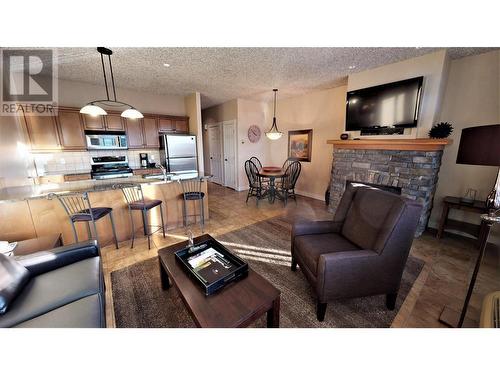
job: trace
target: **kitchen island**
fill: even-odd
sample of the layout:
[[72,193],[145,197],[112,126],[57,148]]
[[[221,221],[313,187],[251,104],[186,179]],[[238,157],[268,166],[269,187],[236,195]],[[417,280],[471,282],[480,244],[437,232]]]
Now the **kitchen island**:
[[[73,192],[89,192],[89,197],[92,207],[112,207],[113,211],[118,241],[124,241],[131,238],[131,224],[126,202],[118,184],[140,184],[142,188],[146,199],[159,199],[163,201],[165,223],[168,229],[182,226],[183,220],[183,211],[182,188],[179,181],[182,177],[176,176],[166,179],[148,179],[137,176],[132,177],[102,180],[91,180],[12,187],[0,189],[0,240],[18,241],[61,232],[64,244],[74,243],[74,239],[69,218],[57,199],[50,199],[51,193],[61,194]],[[104,218],[96,222],[101,243],[105,245],[112,243],[112,233],[109,219]],[[191,174],[183,177],[188,178],[199,177],[203,179],[202,190],[205,194],[204,204],[205,210],[205,220],[209,219],[208,206],[207,183],[208,177]],[[159,210],[154,209],[149,212],[151,225],[159,225],[161,221]],[[86,224],[76,224],[79,240],[85,240],[87,236]],[[140,212],[134,214],[134,221],[136,229],[142,227],[142,221]],[[198,212],[190,203],[188,209],[190,214]]]

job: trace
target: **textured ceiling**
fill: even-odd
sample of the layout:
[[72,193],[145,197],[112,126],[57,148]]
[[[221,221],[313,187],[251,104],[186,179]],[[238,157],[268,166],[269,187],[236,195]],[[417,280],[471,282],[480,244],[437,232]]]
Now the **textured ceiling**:
[[[273,87],[280,88],[279,97],[289,97],[317,89],[331,88],[345,83],[349,74],[436,51],[443,48],[112,48],[113,52],[112,58],[116,87],[131,89],[158,94],[186,95],[196,91],[202,94],[202,109],[236,98],[244,98],[256,100],[271,100]],[[58,78],[103,85],[100,56],[94,48],[58,48]],[[494,48],[449,48],[448,53],[452,59],[485,52]],[[165,67],[163,63],[168,63],[171,67]]]

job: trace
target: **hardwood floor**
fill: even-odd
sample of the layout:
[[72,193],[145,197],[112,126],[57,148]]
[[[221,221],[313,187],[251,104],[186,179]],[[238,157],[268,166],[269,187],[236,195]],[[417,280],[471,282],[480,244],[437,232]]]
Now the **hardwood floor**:
[[[446,233],[441,240],[437,240],[434,233],[427,232],[414,241],[411,254],[425,261],[425,265],[394,321],[391,327],[446,327],[437,320],[444,306],[448,305],[458,310],[461,308],[470,276],[477,256],[477,250],[474,240]],[[324,202],[299,196],[296,205],[292,200],[285,208],[279,201],[272,205],[262,200],[256,208],[254,197],[246,204],[246,192],[238,192],[209,183],[209,200],[210,220],[205,223],[205,232],[214,235],[230,232],[251,224],[277,216],[285,215],[291,219],[327,220],[332,218],[332,214],[328,212]],[[153,235],[152,248],[148,251],[147,238],[136,238],[134,249],[130,249],[130,241],[122,242],[118,250],[112,245],[102,248],[102,254],[106,288],[106,317],[108,327],[115,327],[113,310],[110,272],[145,259],[156,256],[158,249],[173,243],[186,239],[185,228],[169,229],[165,239],[158,233]],[[477,327],[483,297],[488,293],[500,289],[500,249],[491,245],[487,250],[478,277],[467,315]],[[191,225],[194,236],[202,234],[199,225]]]

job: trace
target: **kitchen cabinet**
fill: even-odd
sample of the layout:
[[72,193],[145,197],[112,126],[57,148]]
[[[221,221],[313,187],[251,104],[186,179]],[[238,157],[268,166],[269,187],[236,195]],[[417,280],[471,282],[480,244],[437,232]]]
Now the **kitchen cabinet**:
[[57,150],[61,149],[61,145],[59,135],[56,118],[55,116],[24,115],[25,124],[28,137],[30,141],[31,149],[40,151],[49,150]]
[[79,111],[71,109],[59,109],[57,119],[59,134],[62,148],[66,150],[86,150],[86,143],[82,121]]
[[172,132],[175,130],[173,120],[169,118],[160,117],[159,120],[159,131],[162,132]]
[[176,133],[183,133],[188,134],[189,132],[188,126],[188,122],[186,119],[182,119],[180,120],[175,120],[174,124],[174,128]]
[[128,140],[128,147],[131,149],[135,149],[144,148],[144,141],[142,121],[139,119],[126,119],[125,121]]
[[106,120],[106,129],[112,131],[125,131],[124,120],[120,115],[112,114],[107,114],[109,115],[105,116]]
[[98,130],[104,131],[106,128],[105,120],[105,116],[93,116],[85,114],[82,114],[84,125],[84,129],[87,130]]
[[177,118],[163,117],[159,117],[159,124],[158,128],[160,132],[170,132],[187,134],[189,133],[188,124],[188,117]]
[[143,123],[144,145],[147,148],[159,148],[159,132],[157,122],[157,118],[145,116],[143,119]]

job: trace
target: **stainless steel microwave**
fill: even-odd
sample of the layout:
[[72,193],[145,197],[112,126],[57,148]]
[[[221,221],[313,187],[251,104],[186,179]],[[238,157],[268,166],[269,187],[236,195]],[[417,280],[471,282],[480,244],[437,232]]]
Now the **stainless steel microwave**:
[[88,149],[127,149],[128,147],[127,138],[125,134],[99,133],[86,133],[86,140]]

